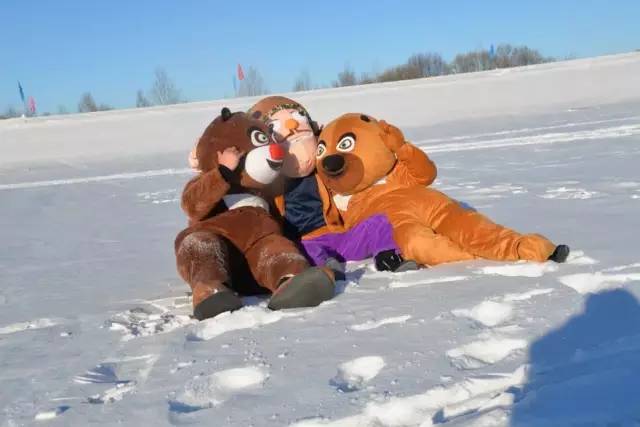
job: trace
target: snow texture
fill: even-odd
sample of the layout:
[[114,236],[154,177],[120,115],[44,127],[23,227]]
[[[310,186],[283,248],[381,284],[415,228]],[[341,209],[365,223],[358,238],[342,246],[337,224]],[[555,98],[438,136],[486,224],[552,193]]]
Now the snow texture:
[[338,368],[338,373],[331,383],[337,388],[342,391],[354,391],[359,389],[378,375],[385,365],[384,358],[377,356],[364,356],[342,363]]
[[633,426],[640,420],[640,250],[638,244],[640,185],[640,53],[470,74],[294,94],[323,123],[345,112],[363,112],[401,126],[407,138],[429,153],[439,168],[434,188],[518,231],[541,233],[574,249],[566,264],[473,261],[396,274],[375,271],[370,261],[349,264],[335,298],[315,308],[271,312],[264,297],[244,298],[245,308],[200,323],[192,319],[189,289],[176,274],[173,240],[187,222],[179,207],[179,194],[191,174],[186,162],[194,140],[223,105],[243,111],[256,99],[246,98],[154,108],[0,121],[0,233],[3,243],[0,264],[0,427],[22,426],[167,425],[342,427],[435,426]]

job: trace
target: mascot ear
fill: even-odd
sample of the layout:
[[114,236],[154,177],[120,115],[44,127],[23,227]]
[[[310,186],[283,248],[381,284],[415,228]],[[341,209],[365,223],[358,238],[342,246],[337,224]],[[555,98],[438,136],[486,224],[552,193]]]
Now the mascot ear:
[[229,108],[225,107],[221,109],[221,114],[223,121],[227,121],[231,116],[232,114]]
[[380,120],[378,123],[383,132],[384,132],[383,137],[387,146],[393,151],[397,150],[401,146],[406,142],[405,138],[401,130],[395,126],[390,124],[383,120]]
[[207,172],[218,167],[218,153],[215,148],[219,145],[217,137],[206,140],[201,138],[194,149],[195,158],[199,172]]

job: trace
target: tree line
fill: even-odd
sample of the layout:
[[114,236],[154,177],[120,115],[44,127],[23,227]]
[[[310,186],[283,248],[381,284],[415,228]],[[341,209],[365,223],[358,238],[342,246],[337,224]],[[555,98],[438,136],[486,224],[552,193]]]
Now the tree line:
[[[148,107],[156,105],[168,105],[181,103],[188,101],[182,97],[181,92],[177,87],[164,68],[157,68],[155,71],[155,78],[151,87],[147,92],[140,89],[136,92],[135,106],[138,108]],[[112,106],[105,103],[98,103],[91,92],[87,91],[81,95],[77,105],[77,112],[82,113],[113,110]],[[22,111],[20,111],[13,106],[9,106],[2,115],[0,113],[0,119],[4,119],[18,117],[22,116]],[[69,110],[61,104],[57,109],[56,114],[68,114]],[[47,112],[39,114],[46,117],[52,113]]]
[[[515,46],[508,44],[500,44],[494,50],[480,49],[458,54],[449,62],[445,61],[440,54],[431,52],[412,54],[405,63],[390,67],[381,72],[357,74],[348,64],[337,74],[337,78],[328,86],[313,85],[310,73],[305,68],[295,79],[292,88],[294,92],[330,87],[339,87],[413,79],[472,72],[537,64],[555,61],[555,58],[542,55],[538,50],[523,46]],[[156,68],[152,86],[146,92],[141,89],[136,91],[135,106],[141,108],[157,105],[168,105],[187,102],[164,68]],[[249,66],[237,88],[234,88],[234,96],[258,96],[268,94],[269,91],[264,79],[256,67]],[[91,92],[84,92],[77,105],[77,112],[83,113],[110,110],[114,108],[110,105],[96,102]],[[0,117],[0,119],[17,117],[22,113],[10,105]],[[65,114],[69,112],[64,106],[59,106],[56,114]]]
[[537,64],[556,61],[555,58],[542,55],[538,50],[523,46],[515,46],[508,44],[501,44],[491,50],[484,49],[476,50],[456,55],[451,62],[445,61],[440,54],[431,52],[415,54],[409,57],[405,63],[388,68],[379,73],[372,74],[364,73],[359,76],[348,65],[337,74],[337,79],[332,82],[332,87],[337,87],[415,79],[453,74],[475,72],[501,68],[507,68]]

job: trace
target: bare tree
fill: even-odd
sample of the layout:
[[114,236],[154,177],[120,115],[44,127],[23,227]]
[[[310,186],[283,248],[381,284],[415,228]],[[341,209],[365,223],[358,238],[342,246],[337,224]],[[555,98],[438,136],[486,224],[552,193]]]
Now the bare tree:
[[181,96],[180,92],[176,87],[174,83],[163,68],[157,68],[155,72],[155,80],[150,92],[150,97],[154,104],[159,105],[169,105],[179,103],[181,102]]
[[[90,92],[85,92],[82,96],[78,105],[78,112],[81,113],[103,111],[111,110],[114,108],[108,104],[102,103],[98,105]],[[58,107],[64,109],[65,112],[67,110],[62,107]]]
[[440,55],[436,53],[425,53],[421,54],[415,54],[408,59],[406,66],[416,75],[420,78],[444,75],[448,73],[448,67],[446,63]]
[[267,94],[268,92],[265,85],[264,80],[258,70],[254,66],[249,66],[243,80],[240,83],[238,91],[238,96],[255,96]]
[[311,78],[309,73],[307,70],[303,70],[297,78],[294,84],[293,89],[294,92],[311,90],[312,88]]
[[362,84],[360,85],[375,83],[377,80],[377,76],[374,74],[366,73],[362,73],[359,80],[359,84]]
[[344,69],[338,74],[338,80],[333,82],[333,87],[337,87],[352,86],[357,84],[357,79],[355,73],[349,66],[350,65],[345,65]]
[[93,97],[90,92],[87,92],[82,95],[78,105],[78,113],[93,112],[98,111],[98,107]]
[[9,106],[8,106],[3,114],[0,114],[0,119],[6,119],[18,117],[20,116],[20,113],[11,105]]
[[137,108],[141,108],[148,107],[152,105],[148,99],[144,94],[142,90],[138,90],[136,96],[136,106]]
[[492,68],[492,62],[488,50],[477,50],[466,53],[457,55],[454,59],[451,67],[455,73],[461,73],[474,72],[488,70]]
[[530,48],[526,46],[512,46],[508,44],[503,44],[498,46],[496,53],[496,66],[501,67],[511,67],[529,65],[555,61],[555,58],[551,57],[544,57],[538,50]]

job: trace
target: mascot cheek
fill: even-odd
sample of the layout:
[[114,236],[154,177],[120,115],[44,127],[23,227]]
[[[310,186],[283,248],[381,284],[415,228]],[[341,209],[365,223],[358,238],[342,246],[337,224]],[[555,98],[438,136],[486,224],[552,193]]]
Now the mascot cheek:
[[315,168],[317,142],[316,137],[311,134],[308,136],[303,138],[299,138],[294,141],[290,141],[288,148],[288,152],[284,162],[283,174],[289,177],[304,177],[310,175]]
[[275,181],[279,174],[281,162],[274,162],[270,157],[270,146],[264,146],[252,150],[246,155],[244,166],[244,173],[255,182],[262,185],[268,185]]

